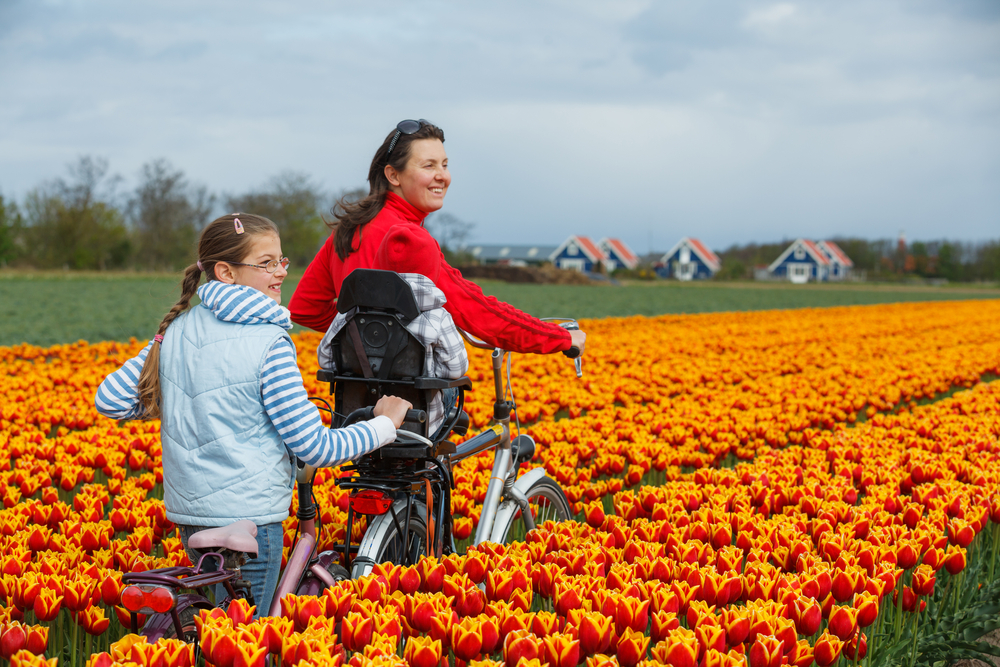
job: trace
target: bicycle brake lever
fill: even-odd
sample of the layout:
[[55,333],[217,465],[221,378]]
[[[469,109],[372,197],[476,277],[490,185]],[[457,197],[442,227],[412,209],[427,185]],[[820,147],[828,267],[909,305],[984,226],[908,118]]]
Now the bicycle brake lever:
[[[573,346],[566,350],[562,353],[573,360],[577,378],[582,378],[583,374],[582,367],[582,359],[579,348]],[[560,322],[558,326],[570,331],[580,330],[577,321]]]

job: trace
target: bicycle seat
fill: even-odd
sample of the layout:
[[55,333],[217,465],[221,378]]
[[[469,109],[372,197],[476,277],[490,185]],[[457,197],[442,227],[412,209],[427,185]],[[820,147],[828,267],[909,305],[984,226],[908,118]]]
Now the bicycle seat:
[[258,550],[257,537],[257,527],[251,520],[240,520],[226,526],[207,529],[193,534],[188,541],[188,547],[192,549],[205,550],[224,548],[249,554],[256,558]]

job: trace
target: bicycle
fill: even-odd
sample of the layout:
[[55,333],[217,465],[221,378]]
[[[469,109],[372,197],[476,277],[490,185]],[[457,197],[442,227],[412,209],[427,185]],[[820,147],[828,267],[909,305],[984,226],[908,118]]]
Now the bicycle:
[[[518,477],[521,465],[533,458],[536,443],[525,433],[511,439],[510,419],[516,409],[510,384],[510,352],[491,346],[469,334],[461,333],[474,348],[491,349],[495,392],[494,425],[453,449],[416,434],[400,431],[397,442],[403,441],[401,446],[390,445],[369,455],[343,470],[358,473],[353,477],[336,481],[339,487],[351,490],[346,535],[350,535],[355,514],[374,516],[355,552],[347,542],[335,548],[335,552],[347,554],[346,567],[331,566],[328,570],[335,579],[368,575],[376,564],[388,561],[401,565],[412,565],[423,555],[441,556],[456,551],[451,530],[450,491],[452,466],[467,458],[495,448],[494,462],[473,544],[487,541],[505,543],[523,538],[526,533],[545,521],[564,521],[573,518],[570,506],[559,484],[546,475],[544,468],[536,468]],[[575,320],[561,319],[558,323],[569,329],[577,328]],[[574,354],[578,377],[583,377],[579,356]],[[440,501],[433,504],[435,486],[444,492],[436,494]],[[503,384],[503,366],[507,367],[507,388]],[[353,413],[343,424],[352,423]],[[418,468],[420,462],[431,467]]]
[[[422,359],[398,328],[384,336],[416,306],[405,301],[409,288],[395,273],[357,270],[344,283],[337,308],[353,308],[367,316],[376,333],[352,336],[352,346],[345,346],[338,369],[319,371],[319,380],[329,381],[338,411],[329,408],[336,428],[374,417],[371,405],[357,407],[344,417],[344,404],[377,401],[386,387],[399,396],[408,392],[415,405],[427,407],[429,392],[448,388],[459,392],[450,418],[433,440],[428,438],[426,409],[409,410],[395,442],[365,456],[343,470],[357,474],[335,483],[351,492],[344,543],[329,551],[316,554],[316,509],[312,489],[316,468],[297,462],[298,534],[274,595],[269,615],[280,615],[280,601],[286,594],[314,595],[344,579],[367,575],[377,563],[413,564],[424,554],[439,556],[456,551],[451,531],[451,466],[464,459],[495,448],[494,465],[473,544],[489,541],[505,543],[523,536],[541,522],[571,520],[571,510],[561,487],[538,467],[518,477],[521,464],[532,459],[536,443],[524,433],[511,440],[510,417],[517,412],[510,380],[510,353],[462,332],[472,346],[491,350],[495,395],[493,426],[458,446],[445,439],[453,432],[463,436],[469,425],[464,409],[464,391],[472,386],[467,376],[456,380],[420,377],[414,370],[414,359]],[[230,600],[241,599],[254,604],[249,584],[242,580],[240,568],[251,554],[256,555],[256,526],[249,520],[198,532],[191,536],[188,546],[203,553],[192,567],[179,566],[123,575],[122,605],[131,613],[132,632],[137,632],[137,614],[149,616],[141,634],[152,640],[171,636],[197,643],[194,618],[201,610],[227,606]],[[357,546],[350,544],[355,513],[373,517]],[[226,594],[213,605],[204,589],[221,583]],[[583,377],[579,354],[568,350],[567,356],[575,357],[577,377]],[[577,329],[575,320],[553,320],[568,329]],[[390,371],[394,366],[403,379],[394,379]],[[505,360],[507,371],[506,390],[502,378]]]

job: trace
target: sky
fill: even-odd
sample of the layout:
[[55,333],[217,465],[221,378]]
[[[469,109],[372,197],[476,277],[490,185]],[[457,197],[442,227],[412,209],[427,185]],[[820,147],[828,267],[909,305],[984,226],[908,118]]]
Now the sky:
[[370,159],[386,134],[403,118],[427,118],[444,129],[453,181],[443,210],[475,225],[470,239],[478,243],[557,244],[571,234],[620,237],[640,253],[667,249],[683,236],[699,237],[716,250],[743,243],[843,236],[882,238],[981,240],[1000,237],[1000,3],[995,0],[840,0],[836,2],[511,0],[494,3],[410,1],[268,1],[0,0],[0,194],[20,201],[29,190],[68,172],[66,166],[85,154],[105,158],[128,187],[146,162],[165,157],[194,183],[231,195],[261,186],[281,171],[304,172],[329,193],[364,186]]

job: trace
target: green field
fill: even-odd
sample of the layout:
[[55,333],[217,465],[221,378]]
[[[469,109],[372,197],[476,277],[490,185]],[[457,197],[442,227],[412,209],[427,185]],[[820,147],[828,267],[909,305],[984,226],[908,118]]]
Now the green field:
[[[890,285],[803,285],[747,283],[682,284],[674,282],[641,283],[625,285],[528,285],[481,281],[484,291],[535,315],[586,318],[674,313],[689,313],[874,304],[888,302],[1000,298],[1000,289],[968,287],[913,287]],[[18,273],[0,271],[0,346],[27,343],[44,346],[77,341],[123,340],[150,337],[162,317],[179,295],[179,275],[111,273],[103,274]],[[283,289],[286,305],[302,273],[290,274]]]

